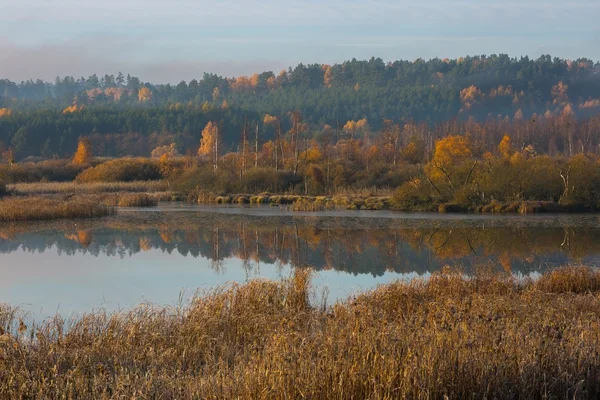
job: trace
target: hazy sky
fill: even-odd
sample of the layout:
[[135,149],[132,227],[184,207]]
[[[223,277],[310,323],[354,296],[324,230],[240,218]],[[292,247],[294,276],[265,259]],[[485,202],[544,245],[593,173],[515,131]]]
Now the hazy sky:
[[128,72],[152,82],[176,82],[201,77],[204,71],[231,76],[266,70],[277,71],[300,62],[334,63],[353,58],[364,59],[373,56],[387,60],[444,57],[455,58],[464,55],[507,53],[512,56],[528,55],[534,57],[547,53],[566,58],[586,57],[600,60],[600,0],[326,0],[296,0],[288,2],[271,0],[168,0],[0,0],[0,77],[15,80],[34,78],[52,79],[58,75],[83,75]]

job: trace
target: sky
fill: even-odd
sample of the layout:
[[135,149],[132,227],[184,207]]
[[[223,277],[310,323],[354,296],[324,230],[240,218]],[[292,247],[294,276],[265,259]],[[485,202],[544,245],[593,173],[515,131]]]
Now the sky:
[[600,61],[600,0],[588,0],[297,0],[289,2],[278,0],[168,0],[0,0],[0,77],[17,81],[38,78],[53,81],[55,76],[128,73],[154,83],[174,83],[201,77],[205,71],[231,77],[269,70],[276,72],[302,62],[332,64],[355,58],[364,59],[380,57],[386,61],[401,59],[457,58],[461,56],[506,53],[513,57],[525,55],[536,57],[545,54],[572,59],[585,57]]

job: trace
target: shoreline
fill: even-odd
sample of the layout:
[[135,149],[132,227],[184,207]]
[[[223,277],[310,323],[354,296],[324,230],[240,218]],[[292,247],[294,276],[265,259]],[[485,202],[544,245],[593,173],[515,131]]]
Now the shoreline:
[[454,203],[427,203],[409,206],[400,204],[393,196],[359,196],[345,195],[323,196],[294,195],[288,194],[281,195],[265,193],[259,194],[227,194],[223,195],[209,194],[201,194],[188,197],[188,202],[206,205],[216,204],[244,205],[248,204],[267,205],[275,207],[283,205],[290,206],[293,211],[317,211],[340,210],[417,212],[446,213],[501,214],[575,213],[594,213],[599,211],[575,205],[565,205],[551,201],[523,200],[511,202],[492,202],[480,205],[465,206]]

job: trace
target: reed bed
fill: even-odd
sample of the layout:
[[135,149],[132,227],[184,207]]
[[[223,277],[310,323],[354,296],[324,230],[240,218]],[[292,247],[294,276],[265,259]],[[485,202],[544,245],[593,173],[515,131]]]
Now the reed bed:
[[146,193],[120,193],[116,194],[109,194],[96,196],[102,203],[108,206],[119,207],[154,207],[158,205],[159,197]]
[[167,181],[136,181],[134,182],[98,182],[88,183],[66,182],[30,183],[21,183],[8,185],[8,189],[16,195],[75,194],[105,193],[126,192],[132,192],[136,193],[143,192],[165,192],[170,189]]
[[82,218],[96,218],[115,214],[114,209],[110,207],[93,200],[83,199],[57,199],[41,197],[29,197],[23,198],[7,197],[0,200],[0,222],[35,221]]
[[587,285],[587,278],[600,282],[600,272],[584,267],[571,267],[548,273],[535,282],[481,271],[469,278],[447,269],[429,279],[393,283],[328,307],[316,303],[309,272],[299,269],[292,278],[281,282],[257,281],[224,287],[194,300],[189,306],[171,309],[143,306],[130,312],[89,314],[67,323],[59,317],[31,328],[19,322],[19,312],[7,306],[0,307],[0,398],[143,398],[180,399],[215,398],[292,399],[383,399],[400,398],[423,399],[502,398],[598,398],[600,391],[600,285]]

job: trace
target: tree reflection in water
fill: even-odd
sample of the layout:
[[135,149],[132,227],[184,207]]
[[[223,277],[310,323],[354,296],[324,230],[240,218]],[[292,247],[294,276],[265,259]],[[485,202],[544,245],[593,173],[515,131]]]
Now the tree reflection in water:
[[600,224],[586,222],[582,224],[575,219],[563,218],[559,221],[534,219],[504,219],[500,217],[492,223],[467,218],[445,221],[432,214],[430,218],[421,219],[332,217],[260,216],[201,213],[157,213],[125,214],[96,221],[68,221],[45,223],[8,225],[0,227],[0,254],[20,250],[40,252],[56,249],[62,254],[82,253],[95,256],[126,257],[139,252],[153,250],[209,259],[214,270],[221,271],[225,259],[239,259],[247,273],[263,264],[310,266],[318,270],[337,270],[355,274],[381,275],[388,271],[399,273],[415,272],[421,274],[434,271],[448,264],[469,267],[482,264],[492,264],[509,272],[527,273],[566,263],[600,264]]

